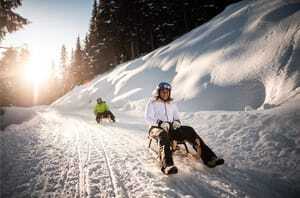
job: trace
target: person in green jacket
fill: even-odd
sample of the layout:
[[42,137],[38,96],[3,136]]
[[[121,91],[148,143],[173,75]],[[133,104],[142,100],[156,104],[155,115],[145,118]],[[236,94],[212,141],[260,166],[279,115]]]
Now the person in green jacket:
[[97,103],[95,107],[94,108],[94,114],[96,115],[96,119],[97,123],[100,123],[101,119],[104,118],[110,118],[114,123],[115,121],[115,117],[109,109],[109,107],[106,102],[101,99],[103,98],[98,98],[97,101]]

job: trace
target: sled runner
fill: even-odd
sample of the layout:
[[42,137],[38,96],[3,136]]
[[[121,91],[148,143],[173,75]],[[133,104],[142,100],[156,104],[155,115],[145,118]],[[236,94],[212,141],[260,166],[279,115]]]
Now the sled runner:
[[[191,152],[188,147],[185,141],[177,141],[173,140],[171,146],[171,151],[175,154],[184,157],[188,157],[189,159],[196,160],[196,161],[200,159],[199,156],[197,156],[196,152]],[[148,138],[149,140],[148,147],[153,154],[157,155],[157,159],[159,160],[159,146],[158,139],[150,136],[149,134]],[[154,141],[154,145],[153,143]]]
[[[185,141],[177,141],[173,140],[171,144],[171,151],[175,154],[179,156],[186,157],[192,160],[198,161],[200,158],[199,154],[197,154],[197,148],[194,146],[191,147],[196,151],[192,152],[190,151]],[[148,138],[149,140],[148,147],[153,154],[157,155],[157,160],[160,160],[159,157],[160,156],[158,139],[149,135]],[[219,165],[220,165],[224,164],[224,160],[221,158],[214,157],[214,158],[206,163],[204,164],[210,168],[213,168]],[[153,142],[154,140],[154,144],[153,146]]]
[[[186,154],[190,153],[188,148],[185,142],[186,141],[174,141],[176,140],[172,141],[171,150],[174,152],[178,150],[181,150],[182,149],[181,145],[182,146],[185,148]],[[149,141],[148,148],[152,149],[151,148],[152,141],[155,141],[156,145],[158,145],[158,139],[153,137],[149,135],[148,137]],[[159,152],[157,151],[156,151],[157,153]]]

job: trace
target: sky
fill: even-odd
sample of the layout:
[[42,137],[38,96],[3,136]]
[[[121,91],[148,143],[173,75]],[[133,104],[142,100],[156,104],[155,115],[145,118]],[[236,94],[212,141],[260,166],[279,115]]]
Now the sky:
[[93,0],[23,0],[22,6],[16,9],[16,12],[28,19],[31,23],[21,30],[7,35],[2,43],[3,46],[9,46],[21,47],[27,45],[35,62],[39,64],[51,65],[53,61],[58,64],[61,47],[64,43],[66,46],[69,53],[75,45],[77,36],[80,36],[82,40],[88,31],[89,24]]

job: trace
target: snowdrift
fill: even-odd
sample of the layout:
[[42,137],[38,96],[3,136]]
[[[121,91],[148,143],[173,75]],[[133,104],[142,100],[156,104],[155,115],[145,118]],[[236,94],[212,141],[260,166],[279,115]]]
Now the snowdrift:
[[269,108],[283,104],[299,94],[300,76],[299,72],[300,52],[300,33],[299,29],[300,3],[296,1],[285,1],[279,0],[271,1],[264,0],[260,1],[245,1],[229,6],[226,10],[209,22],[184,35],[173,42],[133,61],[125,63],[119,66],[112,72],[99,76],[89,84],[76,88],[67,95],[54,103],[56,105],[69,105],[70,98],[79,107],[83,107],[100,96],[113,103],[117,106],[127,104],[133,101],[139,101],[149,97],[152,91],[160,81],[168,81],[172,83],[174,97],[183,104],[186,111],[205,110],[242,110],[246,107],[259,108]]
[[[4,129],[5,127],[10,125],[13,124],[19,124],[29,120],[36,116],[36,111],[35,113],[34,109],[29,108],[15,107],[12,107],[8,108],[3,108],[3,113],[4,114],[0,115],[0,130]],[[36,107],[35,109],[37,109]]]

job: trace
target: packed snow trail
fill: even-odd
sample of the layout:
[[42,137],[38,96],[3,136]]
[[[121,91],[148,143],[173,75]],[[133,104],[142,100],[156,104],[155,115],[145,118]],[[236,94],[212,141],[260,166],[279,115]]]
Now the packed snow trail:
[[[247,168],[234,168],[230,163],[214,169],[205,168],[201,162],[196,162],[181,156],[175,156],[175,162],[179,169],[179,174],[170,176],[165,176],[160,172],[158,163],[147,147],[147,133],[141,117],[132,117],[118,113],[118,123],[112,124],[96,125],[92,115],[81,113],[75,114],[51,110],[40,114],[33,119],[20,125],[12,125],[5,130],[1,132],[1,197],[46,197],[50,196],[63,197],[280,197],[284,195],[295,196],[295,191],[285,182],[273,175],[258,172]],[[256,177],[262,177],[259,181]]]

